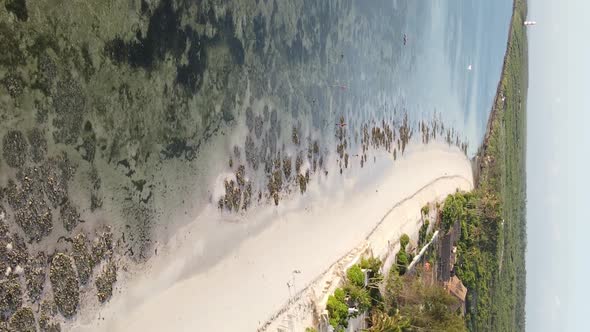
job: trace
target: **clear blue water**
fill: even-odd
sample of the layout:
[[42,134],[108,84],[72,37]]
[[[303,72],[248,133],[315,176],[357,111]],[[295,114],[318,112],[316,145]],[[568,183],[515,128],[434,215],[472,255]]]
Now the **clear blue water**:
[[470,144],[470,152],[473,153],[478,146],[483,136],[500,75],[506,46],[509,23],[512,11],[512,1],[503,0],[499,1],[419,1],[415,3],[417,16],[413,17],[408,13],[407,31],[411,33],[411,38],[417,45],[410,45],[416,59],[414,64],[408,68],[404,68],[406,76],[413,79],[413,84],[408,87],[400,85],[410,97],[407,102],[416,110],[413,114],[436,110],[442,117],[443,121],[457,128]]
[[[469,154],[474,153],[481,142],[501,71],[513,2],[508,0],[492,1],[420,1],[344,1],[338,5],[311,5],[302,9],[305,16],[298,15],[298,24],[302,25],[304,55],[294,52],[278,53],[267,52],[263,57],[267,63],[290,62],[289,66],[276,65],[255,79],[270,77],[271,87],[281,85],[272,79],[276,74],[286,72],[291,88],[284,92],[279,89],[262,94],[268,97],[283,99],[286,94],[290,100],[284,107],[278,106],[279,116],[288,117],[287,122],[304,127],[304,135],[318,136],[327,139],[323,133],[332,128],[340,115],[344,116],[353,131],[363,123],[385,119],[407,112],[411,120],[431,119],[434,113],[446,124],[458,130],[460,138],[469,143]],[[286,32],[278,32],[266,41],[280,49],[282,44],[291,42]],[[346,86],[346,90],[338,89],[339,85]],[[405,33],[408,43],[402,42]],[[320,37],[325,33],[327,38]]]

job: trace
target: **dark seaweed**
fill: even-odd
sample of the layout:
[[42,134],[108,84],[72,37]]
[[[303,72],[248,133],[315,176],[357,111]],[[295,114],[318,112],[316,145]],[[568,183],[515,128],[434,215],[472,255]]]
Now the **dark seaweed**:
[[194,147],[190,146],[185,139],[177,138],[173,138],[171,142],[161,151],[162,157],[165,159],[180,158],[184,155],[186,157],[194,155],[192,152],[194,151]]
[[116,38],[106,44],[105,49],[106,53],[117,63],[128,63],[133,67],[140,67],[150,71],[156,63],[164,59],[166,55],[170,53],[178,60],[184,52],[187,40],[185,32],[180,27],[180,12],[175,11],[172,4],[172,0],[162,0],[150,18],[146,37],[142,36],[141,32],[137,32],[136,39],[128,42],[123,41],[121,38]]
[[24,64],[24,58],[22,52],[20,51],[19,44],[15,37],[16,35],[5,22],[0,22],[0,45],[2,45],[2,52],[0,52],[0,65],[3,65],[9,68],[14,66],[18,64]]
[[23,21],[27,21],[28,19],[28,12],[25,0],[7,0],[5,6],[6,10],[13,13],[17,18],[18,20]]
[[[204,23],[208,21],[218,29],[219,33],[211,39],[201,35],[189,27],[181,27],[181,18],[184,8],[175,10],[171,0],[163,0],[153,12],[150,18],[147,32],[145,36],[138,30],[135,39],[126,41],[118,37],[106,43],[105,52],[113,61],[119,64],[126,63],[135,68],[141,68],[150,71],[160,62],[170,55],[174,58],[177,64],[177,73],[176,82],[191,93],[199,90],[201,86],[204,72],[207,66],[207,47],[212,44],[223,42],[227,44],[234,61],[241,66],[244,62],[245,54],[242,43],[235,37],[233,19],[232,14],[228,12],[224,18],[217,20],[212,9],[205,13],[201,12],[197,18],[198,22]],[[188,64],[180,64],[180,60],[188,46]],[[149,7],[146,3],[142,3],[142,13],[149,12]]]
[[190,46],[188,52],[188,64],[177,66],[177,73],[176,82],[182,85],[188,90],[193,92],[199,89],[201,85],[204,72],[207,64],[204,43],[196,32],[189,28],[187,35],[190,40]]
[[253,23],[253,27],[256,39],[254,47],[256,52],[262,55],[265,47],[266,29],[266,22],[265,17],[260,14],[254,18]]

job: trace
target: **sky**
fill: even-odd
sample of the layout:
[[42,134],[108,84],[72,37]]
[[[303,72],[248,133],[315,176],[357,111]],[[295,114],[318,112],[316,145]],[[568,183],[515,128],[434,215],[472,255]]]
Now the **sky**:
[[590,10],[590,0],[529,0],[528,19],[537,21],[537,25],[529,29],[529,83],[527,117],[527,282],[526,316],[527,331],[590,331],[590,306],[587,301],[590,296],[590,248],[585,244],[590,233],[590,220],[587,213],[587,206],[590,202],[588,191],[590,184],[590,137],[587,126],[590,122],[590,85],[587,79],[590,74],[590,21],[586,18]]

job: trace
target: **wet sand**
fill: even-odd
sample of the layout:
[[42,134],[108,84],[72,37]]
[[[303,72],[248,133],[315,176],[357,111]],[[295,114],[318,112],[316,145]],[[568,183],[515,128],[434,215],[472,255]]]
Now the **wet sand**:
[[[469,190],[473,185],[470,162],[458,148],[436,143],[411,145],[406,155],[393,163],[390,157],[378,159],[374,168],[357,169],[347,176],[316,180],[310,187],[310,195],[292,197],[277,208],[264,207],[256,208],[241,216],[222,214],[213,206],[208,207],[194,222],[178,230],[168,243],[159,248],[159,254],[151,259],[134,278],[122,282],[122,293],[105,307],[91,310],[71,327],[77,330],[146,331],[192,331],[196,330],[235,331],[254,331],[262,327],[267,321],[287,304],[292,296],[326,276],[327,269],[357,247],[370,246],[375,253],[386,252],[390,242],[395,242],[403,232],[414,235],[418,232],[420,208],[426,203],[441,199],[458,189]],[[293,270],[300,271],[293,280]]]

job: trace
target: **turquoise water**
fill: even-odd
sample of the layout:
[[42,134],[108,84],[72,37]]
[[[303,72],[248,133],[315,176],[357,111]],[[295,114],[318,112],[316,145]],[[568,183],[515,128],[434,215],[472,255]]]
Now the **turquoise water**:
[[[412,31],[418,44],[410,51],[416,59],[412,66],[399,65],[404,69],[404,77],[409,77],[414,84],[406,88],[402,81],[399,85],[412,97],[407,100],[413,106],[414,114],[436,110],[442,117],[443,121],[457,128],[464,136],[470,144],[471,154],[476,150],[485,132],[485,127],[499,79],[505,50],[512,7],[512,1],[457,1],[437,2],[420,1],[415,2],[417,17],[408,22],[405,29]],[[412,17],[410,12],[407,17]],[[468,70],[470,64],[472,69]]]

